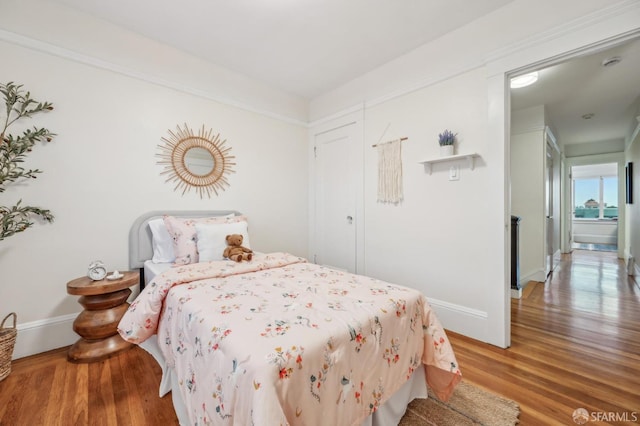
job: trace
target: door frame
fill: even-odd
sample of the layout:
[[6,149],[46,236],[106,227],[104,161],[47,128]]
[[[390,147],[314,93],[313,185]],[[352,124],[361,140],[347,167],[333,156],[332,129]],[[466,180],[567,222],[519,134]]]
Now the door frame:
[[553,148],[550,143],[547,135],[545,132],[544,171],[545,192],[544,225],[544,258],[545,280],[553,270],[553,222],[554,204],[553,200],[554,194],[553,188],[554,184],[553,179],[554,172],[553,153]]
[[573,250],[574,224],[573,220],[575,212],[575,183],[572,174],[572,166],[567,166],[564,175],[566,176],[565,183],[568,193],[568,197],[563,201],[566,208],[566,213],[563,218],[567,224],[566,230],[563,234],[565,244],[563,247],[565,253],[571,253]]
[[511,176],[509,160],[510,156],[510,107],[509,82],[511,77],[553,65],[576,57],[606,49],[638,37],[640,33],[640,27],[637,22],[637,13],[633,13],[618,14],[607,16],[601,20],[583,22],[581,26],[574,26],[571,31],[566,31],[566,25],[537,39],[494,54],[486,63],[488,103],[488,128],[487,137],[492,143],[486,152],[496,156],[494,189],[502,193],[503,205],[503,214],[487,225],[493,229],[501,247],[491,267],[503,272],[497,277],[495,285],[487,289],[497,296],[490,301],[487,311],[496,314],[489,316],[489,325],[492,331],[487,342],[503,348],[509,347],[511,335],[510,266],[511,244],[509,236],[510,232],[511,202],[510,186]]
[[[571,196],[563,202],[568,213],[564,215],[569,224],[564,229],[570,228],[573,236],[572,222],[573,223],[573,205],[574,192],[572,187],[573,183],[571,172],[573,166],[598,164],[617,163],[618,167],[618,222],[617,220],[618,247],[617,256],[621,259],[626,259],[625,253],[626,241],[626,220],[625,179],[620,177],[625,176],[625,167],[626,163],[625,156],[625,152],[614,153],[572,157],[566,159],[567,165],[565,173],[565,184],[570,188]],[[568,232],[564,232],[567,243],[570,244]],[[569,251],[572,249],[570,245],[564,248]]]
[[[366,274],[365,268],[364,231],[364,130],[364,105],[359,105],[339,114],[310,124],[308,134],[309,193],[308,206],[309,213],[308,246],[308,252],[310,256],[317,252],[317,239],[316,200],[317,174],[315,162],[315,144],[316,136],[348,125],[354,125],[354,136],[357,146],[355,160],[353,165],[354,171],[357,180],[354,184],[356,197],[355,204],[355,214],[354,218],[356,230],[356,274]],[[309,261],[315,261],[312,257]]]
[[[562,235],[564,227],[562,220],[563,210],[562,189],[564,178],[562,171],[562,167],[564,159],[556,138],[549,126],[545,126],[544,134],[545,154],[545,207],[545,227],[544,231],[545,241],[545,264],[546,276],[554,270],[556,265],[560,261],[557,253],[562,251]],[[557,248],[555,239],[556,231],[560,237]],[[558,175],[558,182],[555,181],[556,171]],[[549,221],[552,224],[551,229],[549,229]],[[551,215],[551,221],[547,217]]]

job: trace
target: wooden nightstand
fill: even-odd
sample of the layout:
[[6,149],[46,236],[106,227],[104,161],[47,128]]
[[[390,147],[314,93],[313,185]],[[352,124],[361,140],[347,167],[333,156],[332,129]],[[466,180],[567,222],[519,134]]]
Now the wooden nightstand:
[[73,322],[73,330],[82,337],[70,347],[68,354],[68,360],[77,363],[98,361],[125,350],[131,348],[132,344],[123,340],[117,332],[117,326],[129,305],[126,301],[131,293],[130,287],[139,283],[139,271],[125,271],[121,279],[94,281],[87,277],[77,278],[67,283],[67,292],[72,295],[81,296],[78,302],[85,308]]

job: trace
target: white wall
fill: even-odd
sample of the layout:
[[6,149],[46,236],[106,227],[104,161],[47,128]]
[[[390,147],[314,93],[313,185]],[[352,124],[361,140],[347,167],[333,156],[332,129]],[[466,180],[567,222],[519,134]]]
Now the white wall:
[[566,157],[575,157],[604,154],[618,152],[623,152],[625,148],[625,144],[624,139],[619,139],[617,140],[600,141],[589,143],[585,143],[569,144],[564,146],[564,153]]
[[[436,310],[447,328],[501,346],[509,346],[509,224],[510,220],[508,124],[509,110],[506,85],[507,73],[539,65],[555,57],[573,54],[586,46],[639,31],[640,10],[638,1],[612,3],[608,1],[553,1],[531,2],[516,0],[497,11],[394,60],[311,102],[310,117],[316,124],[334,118],[357,105],[364,105],[365,141],[365,250],[367,274],[425,289],[428,297],[437,302]],[[392,123],[388,137],[409,136],[404,146],[405,202],[397,208],[375,205],[371,187],[375,181],[370,143],[375,143],[388,123]],[[453,128],[464,139],[460,151],[475,151],[482,157],[475,172],[462,168],[460,182],[448,182],[446,169],[420,177],[412,164],[422,157],[437,156],[435,138],[444,128]]]
[[[37,100],[53,102],[55,110],[35,118],[27,124],[46,127],[58,135],[51,143],[35,147],[25,166],[44,170],[38,179],[10,186],[0,197],[0,205],[11,205],[21,198],[24,203],[50,209],[56,218],[53,224],[39,224],[0,243],[0,316],[13,311],[18,314],[19,332],[14,356],[18,357],[72,343],[77,337],[71,331],[71,321],[81,309],[77,297],[66,294],[66,282],[85,274],[91,260],[102,259],[110,269],[128,270],[128,231],[133,222],[142,212],[165,209],[237,209],[249,216],[252,246],[259,251],[284,251],[307,256],[307,196],[308,191],[306,126],[289,119],[283,119],[219,102],[147,80],[144,73],[133,76],[7,41],[0,41],[3,63],[0,69],[0,81],[21,82]],[[202,200],[193,192],[182,197],[160,174],[163,168],[156,164],[159,140],[184,122],[196,131],[202,125],[219,133],[231,148],[237,164],[228,188],[218,196]],[[151,63],[160,55],[163,61],[181,60],[183,56],[173,57],[174,51],[156,46],[157,50],[146,53]],[[187,86],[192,82],[189,68],[184,70],[180,80]],[[100,58],[101,50],[116,47],[97,43],[93,54]],[[89,33],[69,31],[70,38],[89,38]],[[146,59],[141,55],[128,64],[133,69]],[[108,34],[101,34],[103,43],[108,41]],[[122,34],[114,29],[115,39]]]
[[[551,155],[552,179],[551,183],[553,192],[552,211],[547,212],[547,186],[548,172],[547,145],[548,123],[544,105],[512,111],[511,120],[510,158],[511,164],[511,214],[520,217],[519,230],[520,285],[525,285],[529,281],[545,282],[547,273],[547,255],[549,250],[559,255],[560,247],[560,220],[561,216],[560,189],[560,177],[561,161],[559,153],[553,148]],[[548,224],[545,218],[549,214],[553,218],[553,231],[549,236],[547,230]],[[551,141],[554,136],[548,136]]]
[[511,134],[511,213],[521,218],[519,225],[519,245],[520,279],[522,284],[531,280],[540,281],[545,281],[544,260],[545,247],[544,228],[545,213],[544,162],[545,149],[544,140],[544,129],[522,133]]
[[618,221],[579,220],[575,220],[573,223],[573,241],[579,243],[604,244],[617,244],[618,240]]
[[625,164],[632,161],[634,165],[632,178],[633,182],[633,189],[632,194],[633,200],[633,204],[626,204],[624,211],[626,215],[625,221],[626,225],[624,252],[624,258],[626,259],[630,256],[635,257],[635,272],[636,278],[640,273],[640,178],[640,121],[635,130],[628,140],[627,148],[625,152]]
[[[487,278],[490,273],[488,265],[477,261],[486,250],[486,241],[492,238],[490,229],[486,226],[492,215],[494,206],[489,193],[475,189],[489,186],[487,168],[492,158],[487,158],[486,122],[487,108],[484,70],[478,69],[441,83],[373,107],[366,110],[364,151],[365,157],[365,270],[369,275],[423,290],[434,305],[447,301],[454,312],[459,309],[484,311],[487,295],[477,283]],[[388,123],[392,123],[385,139],[393,139],[402,136],[409,137],[402,145],[403,157],[404,201],[397,206],[377,203],[377,151],[370,146],[378,141]],[[464,160],[448,163],[435,163],[430,176],[418,161],[440,157],[437,135],[446,128],[458,133],[457,153],[481,153],[472,171]],[[454,165],[460,168],[460,181],[448,181],[449,167]],[[484,333],[481,322],[462,331],[477,335]],[[441,308],[439,313],[448,327],[455,327],[454,323],[447,320],[448,312]]]

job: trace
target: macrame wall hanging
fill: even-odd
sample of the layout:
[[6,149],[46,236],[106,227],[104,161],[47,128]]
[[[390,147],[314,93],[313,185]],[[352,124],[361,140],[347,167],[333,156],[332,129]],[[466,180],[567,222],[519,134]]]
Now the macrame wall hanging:
[[403,186],[401,142],[408,139],[406,136],[398,139],[373,145],[371,147],[377,147],[378,155],[378,183],[377,202],[397,204],[403,200]]

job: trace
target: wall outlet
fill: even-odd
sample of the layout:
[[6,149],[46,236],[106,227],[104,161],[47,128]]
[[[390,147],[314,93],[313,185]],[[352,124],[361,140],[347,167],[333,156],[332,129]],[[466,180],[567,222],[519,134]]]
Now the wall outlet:
[[449,180],[451,181],[458,180],[460,179],[459,170],[459,166],[455,165],[457,166],[451,166],[449,170]]

